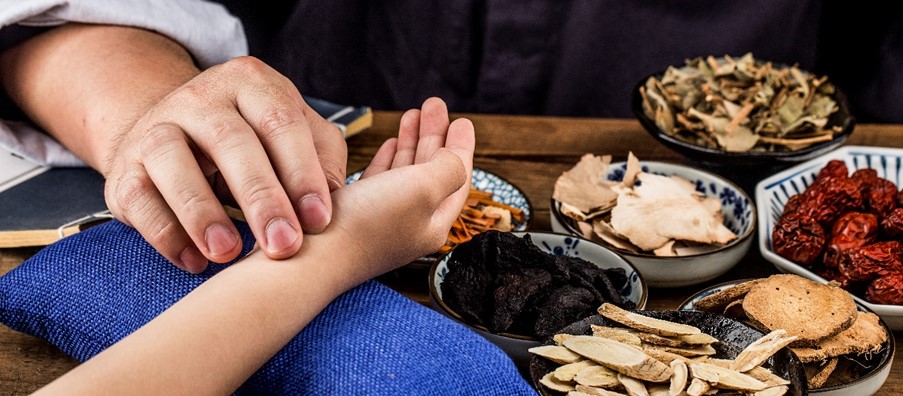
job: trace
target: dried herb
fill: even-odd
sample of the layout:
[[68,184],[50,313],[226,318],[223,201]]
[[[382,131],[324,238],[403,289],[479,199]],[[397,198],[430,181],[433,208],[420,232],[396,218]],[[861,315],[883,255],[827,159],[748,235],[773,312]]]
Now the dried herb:
[[669,67],[661,78],[650,77],[640,90],[643,100],[643,112],[665,133],[680,140],[703,147],[733,152],[760,151],[796,151],[817,143],[830,140],[843,129],[839,126],[828,126],[828,118],[840,108],[832,97],[836,88],[823,77],[818,77],[795,66],[779,67],[770,62],[760,62],[749,53],[738,59],[727,56],[689,59],[683,67]]

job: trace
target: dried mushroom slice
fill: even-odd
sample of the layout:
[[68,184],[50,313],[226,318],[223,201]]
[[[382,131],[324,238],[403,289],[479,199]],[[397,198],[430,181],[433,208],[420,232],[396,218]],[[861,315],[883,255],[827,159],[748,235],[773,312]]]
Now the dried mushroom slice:
[[742,372],[746,372],[760,365],[775,353],[797,339],[797,336],[789,336],[786,331],[782,329],[778,329],[760,338],[749,345],[739,354],[730,365],[730,369]]
[[611,187],[613,183],[608,182],[603,178],[611,162],[611,155],[595,156],[591,154],[585,154],[575,166],[562,174],[556,181],[553,192],[553,199],[568,204],[576,210],[585,214],[609,208],[615,204],[617,195]]
[[697,328],[692,326],[649,317],[628,311],[609,303],[604,303],[597,310],[600,315],[629,327],[646,332],[666,336],[677,336],[686,335],[699,334],[702,332]]
[[575,336],[565,341],[563,345],[574,352],[620,373],[651,382],[665,382],[669,380],[672,373],[670,367],[656,360],[635,347],[608,339],[590,336]]

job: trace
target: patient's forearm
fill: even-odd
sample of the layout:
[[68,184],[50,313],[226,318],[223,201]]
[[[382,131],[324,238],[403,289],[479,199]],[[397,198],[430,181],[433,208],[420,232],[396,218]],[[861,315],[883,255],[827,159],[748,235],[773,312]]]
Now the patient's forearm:
[[258,251],[207,281],[147,325],[46,387],[41,392],[65,394],[205,394],[227,394],[232,392],[287,343],[336,297],[359,281],[349,276],[352,254],[334,255],[342,247],[333,244],[340,240],[334,231],[320,235],[312,235],[299,254],[292,259],[281,261],[270,260]]

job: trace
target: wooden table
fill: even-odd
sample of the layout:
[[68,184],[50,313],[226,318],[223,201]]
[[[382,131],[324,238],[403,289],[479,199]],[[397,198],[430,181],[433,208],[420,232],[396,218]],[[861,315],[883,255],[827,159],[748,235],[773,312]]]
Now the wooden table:
[[[466,115],[474,122],[477,133],[476,166],[510,180],[526,194],[534,209],[532,230],[550,230],[549,205],[554,180],[565,170],[573,166],[583,153],[612,154],[615,160],[623,160],[631,150],[642,160],[684,161],[680,156],[651,138],[635,120],[553,118],[549,117]],[[78,363],[44,341],[0,326],[0,394],[9,395],[29,393],[71,369]],[[696,286],[673,289],[651,289],[647,309],[673,309],[690,295],[705,286],[733,279],[767,276],[776,272],[773,266],[762,258],[755,243],[748,255],[732,271],[718,279]],[[349,173],[364,168],[383,140],[396,135],[400,112],[376,112],[373,128],[349,139]],[[858,145],[903,147],[903,125],[859,125],[848,143]],[[380,279],[418,302],[427,302],[426,271],[407,268],[385,275]],[[37,251],[37,249],[0,249],[0,274],[4,274]],[[903,394],[903,357],[896,355],[891,373],[880,394]],[[752,195],[755,182],[774,170],[763,170],[739,175],[726,174]],[[903,333],[897,332],[895,337],[898,342],[903,342]],[[710,169],[718,173],[727,172],[720,169]]]

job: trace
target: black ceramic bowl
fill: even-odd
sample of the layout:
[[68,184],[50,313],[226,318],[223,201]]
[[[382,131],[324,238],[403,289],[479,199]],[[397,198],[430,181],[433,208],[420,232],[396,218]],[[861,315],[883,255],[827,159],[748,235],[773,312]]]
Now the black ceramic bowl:
[[718,166],[745,167],[759,166],[772,167],[783,165],[790,165],[817,157],[842,145],[850,136],[854,130],[855,122],[847,97],[836,85],[832,97],[838,105],[838,110],[830,116],[826,128],[841,126],[841,132],[837,133],[832,140],[814,144],[802,149],[793,151],[769,151],[732,152],[704,147],[672,137],[667,134],[657,126],[654,120],[647,117],[643,110],[643,98],[639,89],[644,86],[649,77],[656,77],[660,79],[665,73],[662,71],[643,78],[635,87],[631,100],[631,108],[634,114],[645,130],[661,143],[691,160],[696,162]]
[[[736,357],[744,348],[765,334],[741,322],[717,314],[694,311],[636,311],[637,313],[651,317],[695,326],[704,332],[717,338],[721,341],[713,345],[716,351],[714,357],[729,359]],[[808,387],[803,367],[795,355],[787,348],[783,348],[770,358],[763,364],[777,375],[790,381],[789,389],[787,395],[808,395]],[[533,356],[530,362],[530,375],[534,386],[543,396],[562,395],[561,393],[551,390],[540,384],[539,379],[559,366],[543,357]],[[562,329],[559,333],[582,335],[592,335],[591,325],[622,326],[597,314],[574,323]],[[551,339],[544,342],[547,346],[555,343]]]

